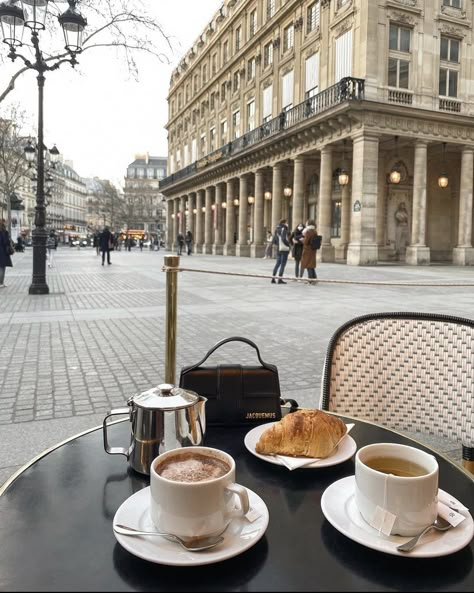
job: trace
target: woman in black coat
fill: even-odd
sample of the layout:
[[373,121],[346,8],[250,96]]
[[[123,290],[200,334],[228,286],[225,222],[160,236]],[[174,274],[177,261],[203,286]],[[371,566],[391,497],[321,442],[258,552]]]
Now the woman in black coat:
[[6,228],[3,219],[0,223],[0,288],[5,287],[4,282],[6,267],[12,267],[12,261],[10,256],[11,250],[11,243],[9,234]]
[[99,240],[100,249],[102,253],[102,265],[104,265],[105,260],[105,256],[107,253],[107,264],[111,265],[110,256],[110,252],[113,248],[113,236],[108,227],[106,225],[100,235]]

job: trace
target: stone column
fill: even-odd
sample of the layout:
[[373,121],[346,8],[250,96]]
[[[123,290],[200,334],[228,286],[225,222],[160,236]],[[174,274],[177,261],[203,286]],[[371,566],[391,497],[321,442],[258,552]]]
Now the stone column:
[[347,256],[347,251],[350,240],[351,208],[351,198],[350,185],[341,186],[341,241],[338,250],[338,259],[344,260]]
[[226,233],[225,231],[226,238],[223,253],[230,256],[235,255],[235,245],[234,241],[235,223],[235,210],[234,201],[235,197],[234,190],[234,180],[228,180],[226,184],[226,201],[227,205],[226,212]]
[[223,224],[223,214],[222,210],[223,192],[223,183],[218,183],[215,187],[215,210],[213,213],[213,218],[215,229],[214,239],[214,243],[212,247],[212,253],[215,255],[223,255],[223,237],[224,233]]
[[179,231],[184,235],[185,235],[187,228],[187,222],[185,213],[186,209],[186,201],[187,195],[182,195],[180,201],[180,208],[179,227]]
[[174,208],[173,231],[172,239],[173,243],[173,248],[176,253],[177,250],[177,237],[179,230],[179,213],[180,199],[175,197],[174,202]]
[[196,207],[195,204],[196,203],[195,199],[196,195],[194,191],[188,195],[188,209],[189,213],[188,218],[188,227],[191,232],[193,236],[193,242],[195,243],[196,238],[195,233],[195,213],[193,212]]
[[265,249],[264,240],[264,214],[265,203],[264,196],[264,170],[257,170],[255,174],[255,200],[254,207],[253,234],[254,240],[251,246],[251,257],[263,257]]
[[283,181],[282,177],[283,171],[283,166],[280,162],[273,166],[272,191],[272,205],[271,228],[271,232],[273,233],[282,217],[282,185]]
[[212,224],[213,220],[212,201],[213,186],[208,186],[205,191],[205,198],[204,229],[204,238],[203,253],[208,254],[212,254]]
[[294,161],[294,183],[292,200],[293,200],[292,218],[290,229],[292,230],[300,223],[305,223],[306,219],[304,211],[304,200],[305,180],[304,169],[305,161],[303,156],[297,156]]
[[195,253],[203,253],[204,235],[204,216],[202,210],[203,205],[204,207],[204,190],[198,190],[196,193],[196,230]]
[[376,240],[376,214],[378,191],[378,164],[379,138],[374,135],[362,133],[353,139],[353,155],[352,204],[350,238],[347,255],[347,265],[376,265],[378,258],[378,252]]
[[460,192],[458,232],[458,242],[457,246],[453,251],[453,263],[456,265],[474,265],[474,251],[472,243],[473,196],[473,158],[474,152],[472,148],[468,147],[464,147],[462,153],[460,180]]
[[411,265],[426,265],[430,263],[430,249],[426,245],[426,226],[427,204],[427,141],[417,140],[415,144],[414,171],[412,213],[412,231],[410,244],[406,250],[405,262]]
[[239,256],[250,257],[250,246],[247,239],[248,201],[248,190],[247,175],[241,175],[239,179],[239,221],[238,240],[236,248],[236,255]]
[[166,249],[169,251],[173,251],[173,221],[172,214],[174,214],[174,203],[173,199],[167,199],[166,206]]
[[322,235],[322,245],[318,255],[321,261],[327,262],[331,262],[335,261],[335,250],[331,243],[331,211],[332,203],[331,199],[332,195],[332,146],[325,146],[321,151],[320,178],[319,204],[318,219],[316,222],[318,233]]

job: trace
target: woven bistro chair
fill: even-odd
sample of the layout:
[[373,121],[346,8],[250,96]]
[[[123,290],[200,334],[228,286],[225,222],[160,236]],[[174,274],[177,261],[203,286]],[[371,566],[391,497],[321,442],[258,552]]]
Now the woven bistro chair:
[[402,431],[417,431],[455,441],[462,445],[463,466],[474,474],[474,320],[439,314],[398,312],[387,312],[364,315],[348,321],[336,330],[329,343],[323,368],[320,408],[365,419]]

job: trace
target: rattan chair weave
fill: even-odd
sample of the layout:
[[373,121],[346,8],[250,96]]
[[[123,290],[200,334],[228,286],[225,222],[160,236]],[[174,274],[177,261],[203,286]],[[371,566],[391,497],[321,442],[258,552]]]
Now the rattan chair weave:
[[463,458],[473,461],[474,443],[474,321],[445,315],[394,312],[367,315],[353,319],[340,327],[331,338],[324,364],[320,408],[359,417],[379,423],[394,429],[422,432],[456,441],[463,445]]

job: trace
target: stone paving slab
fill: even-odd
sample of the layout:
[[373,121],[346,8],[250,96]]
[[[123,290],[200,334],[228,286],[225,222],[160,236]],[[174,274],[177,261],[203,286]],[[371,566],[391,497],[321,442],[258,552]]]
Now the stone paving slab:
[[[32,250],[13,256],[14,267],[6,272],[6,287],[0,294],[0,483],[34,455],[71,435],[100,424],[107,410],[125,405],[128,396],[164,381],[166,293],[166,275],[162,270],[166,252],[113,252],[111,266],[102,266],[93,249],[59,248],[53,269],[46,271],[51,295],[30,296]],[[263,274],[266,278],[253,278],[186,271],[178,274],[177,370],[196,361],[219,340],[234,335],[249,337],[258,344],[263,359],[278,366],[282,395],[296,399],[302,406],[313,407],[318,405],[323,362],[330,337],[337,327],[352,317],[370,312],[399,310],[437,312],[470,317],[474,308],[474,269],[434,265],[420,268],[390,264],[371,267],[354,267],[337,264],[323,264],[318,267],[318,278],[335,282],[312,285],[289,282],[286,286],[269,284],[274,260],[194,255],[181,258],[181,268],[239,274]],[[244,345],[229,345],[214,355],[214,363],[225,362],[234,357],[248,365],[255,361],[254,351]],[[465,283],[470,286],[404,286],[344,284],[339,281]],[[440,441],[439,447],[456,456],[460,451],[455,444]],[[289,260],[286,270],[288,277],[293,274],[293,262]]]

